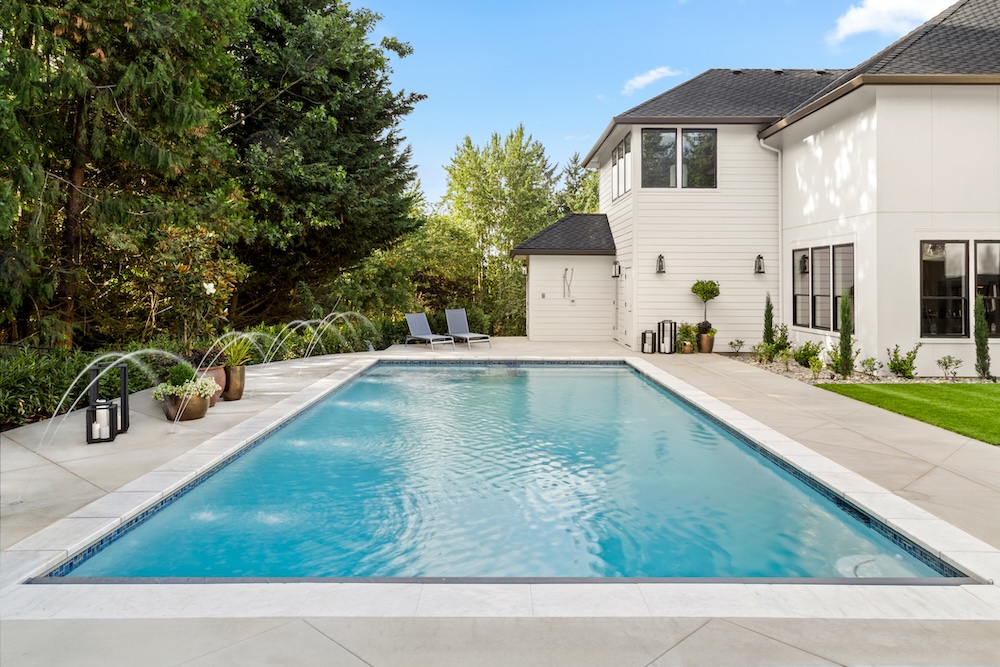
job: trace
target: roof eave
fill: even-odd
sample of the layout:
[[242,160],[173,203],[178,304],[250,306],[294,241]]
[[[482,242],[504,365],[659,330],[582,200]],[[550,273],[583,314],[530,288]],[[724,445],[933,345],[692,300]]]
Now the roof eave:
[[606,249],[594,249],[590,250],[584,249],[526,249],[516,248],[511,251],[511,257],[516,260],[522,260],[531,255],[568,256],[616,256],[616,250]]
[[850,80],[809,104],[774,122],[759,133],[760,139],[765,139],[788,127],[864,85],[1000,85],[1000,74],[862,74]]

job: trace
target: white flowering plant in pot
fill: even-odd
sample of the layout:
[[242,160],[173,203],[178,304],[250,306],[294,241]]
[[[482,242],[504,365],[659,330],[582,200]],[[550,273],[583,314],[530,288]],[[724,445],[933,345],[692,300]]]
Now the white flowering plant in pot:
[[221,388],[215,380],[209,377],[197,377],[193,367],[185,362],[176,364],[169,371],[167,381],[154,388],[152,398],[157,401],[164,401],[171,397],[186,399],[197,397],[208,399]]

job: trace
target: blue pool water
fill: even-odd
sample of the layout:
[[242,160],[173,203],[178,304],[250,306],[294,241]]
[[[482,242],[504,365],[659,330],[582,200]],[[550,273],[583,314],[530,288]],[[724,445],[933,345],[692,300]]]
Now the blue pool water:
[[623,365],[416,365],[382,364],[329,396],[208,479],[73,569],[68,577],[938,577],[942,575],[765,458],[717,424]]

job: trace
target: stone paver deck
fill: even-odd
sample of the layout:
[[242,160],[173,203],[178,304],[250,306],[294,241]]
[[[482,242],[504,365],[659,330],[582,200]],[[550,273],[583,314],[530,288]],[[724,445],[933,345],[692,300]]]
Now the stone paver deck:
[[[992,585],[935,588],[743,584],[477,585],[392,584],[54,585],[20,585],[36,566],[38,552],[51,547],[53,563],[61,555],[51,536],[65,525],[83,534],[150,501],[208,456],[205,447],[223,449],[256,433],[263,415],[281,414],[304,389],[322,386],[371,357],[363,354],[315,358],[248,368],[248,390],[243,401],[218,404],[205,420],[169,425],[146,392],[132,398],[132,428],[112,444],[85,445],[82,414],[0,433],[0,663],[14,665],[100,664],[105,665],[323,664],[338,665],[701,665],[1000,664],[1000,587]],[[907,528],[916,536],[932,522],[918,507],[962,530],[954,534],[980,549],[981,573],[1000,571],[995,550],[1000,541],[1000,449],[715,355],[638,355],[612,344],[535,344],[523,339],[495,339],[493,349],[392,348],[382,355],[454,358],[469,355],[499,357],[637,357],[655,373],[659,369],[747,416],[751,431],[764,425],[827,458],[804,456],[832,479],[884,504],[888,496],[865,479],[908,501],[891,510],[914,513]],[[60,532],[61,545],[75,536]]]

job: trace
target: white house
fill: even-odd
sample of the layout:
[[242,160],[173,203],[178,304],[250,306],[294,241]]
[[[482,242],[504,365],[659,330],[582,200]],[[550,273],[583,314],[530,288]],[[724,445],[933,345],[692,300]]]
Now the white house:
[[739,338],[751,345],[761,340],[765,295],[771,293],[778,322],[786,323],[794,341],[837,341],[839,300],[846,289],[855,303],[855,336],[862,356],[886,360],[888,348],[910,349],[919,341],[918,374],[937,374],[936,359],[948,354],[963,360],[962,372],[973,373],[972,308],[976,291],[985,296],[993,357],[1000,364],[1000,1],[962,0],[853,70],[710,70],[613,118],[583,162],[600,170],[600,215],[568,216],[513,250],[528,267],[528,337],[534,340],[613,340],[637,350],[643,330],[656,330],[659,320],[699,322],[703,305],[689,289],[698,278],[718,280],[722,294],[708,304],[708,318],[718,330],[717,346]]

